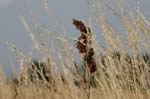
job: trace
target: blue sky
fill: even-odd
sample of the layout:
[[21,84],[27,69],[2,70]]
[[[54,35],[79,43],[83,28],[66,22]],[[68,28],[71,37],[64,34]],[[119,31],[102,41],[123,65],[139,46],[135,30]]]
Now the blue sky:
[[[0,64],[2,64],[4,68],[4,69],[8,74],[10,65],[14,65],[16,64],[8,47],[5,42],[11,42],[15,43],[21,50],[22,48],[25,53],[30,53],[32,46],[32,42],[30,38],[28,33],[23,25],[20,20],[20,16],[24,16],[31,27],[33,27],[33,25],[30,14],[29,13],[29,9],[27,3],[28,0],[0,0]],[[80,20],[88,21],[92,14],[87,4],[87,0],[48,0],[49,4],[49,6],[51,9],[57,21],[60,25],[61,29],[59,30],[65,31],[71,36],[75,36],[76,31],[74,27],[72,25],[72,18],[82,19]],[[36,15],[37,19],[41,25],[45,25],[48,26],[50,31],[55,32],[56,28],[54,27],[53,18],[49,17],[45,10],[43,6],[43,0],[30,0],[34,2],[32,2],[32,9],[33,11]],[[141,0],[142,2],[142,8],[146,16],[149,16],[150,6],[149,8],[150,2],[150,0]],[[127,0],[126,6],[127,5],[136,6],[138,0],[132,0],[134,1]],[[114,7],[117,1],[118,0],[109,0]]]
[[[11,66],[16,65],[16,62],[6,43],[7,42],[11,42],[17,45],[18,48],[22,49],[25,53],[29,53],[31,50],[32,46],[32,42],[29,36],[29,34],[22,23],[20,19],[20,16],[24,16],[31,27],[33,27],[34,26],[32,22],[31,17],[29,13],[30,12],[29,9],[28,5],[27,0],[0,0],[0,64],[3,66],[6,73],[9,73],[9,70]],[[51,9],[56,19],[60,25],[62,31],[74,31],[75,34],[75,29],[72,25],[72,18],[84,19],[87,20],[90,15],[90,11],[88,9],[90,8],[88,8],[86,0],[60,0],[62,1],[56,0],[49,0],[49,6]],[[51,17],[49,17],[45,10],[43,6],[42,0],[30,0],[34,2],[32,2],[32,9],[35,14],[37,18],[37,19],[41,25],[45,25],[50,28],[48,29],[52,32],[54,32],[56,31]]]

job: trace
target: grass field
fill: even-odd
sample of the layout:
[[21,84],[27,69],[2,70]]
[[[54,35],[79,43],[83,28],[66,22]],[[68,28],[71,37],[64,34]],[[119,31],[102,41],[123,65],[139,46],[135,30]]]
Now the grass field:
[[[150,25],[149,21],[144,16],[140,8],[140,1],[136,10],[131,9],[126,7],[123,0],[118,0],[119,9],[113,8],[107,1],[93,0],[89,0],[88,3],[92,14],[96,17],[94,17],[101,32],[101,34],[104,38],[106,45],[104,48],[96,39],[99,35],[95,34],[90,24],[83,22],[79,19],[75,19],[71,22],[73,27],[77,29],[77,34],[79,31],[80,36],[75,39],[62,37],[57,37],[57,47],[62,50],[59,50],[56,52],[51,48],[48,47],[48,42],[45,42],[42,35],[42,30],[39,24],[37,24],[33,16],[32,18],[35,23],[36,33],[32,32],[30,27],[24,17],[21,17],[21,21],[29,33],[29,35],[33,41],[34,44],[32,49],[33,49],[29,55],[23,52],[23,49],[17,48],[14,44],[8,43],[9,46],[20,67],[19,73],[13,79],[9,80],[7,78],[4,74],[2,69],[0,69],[0,99],[150,99],[150,56],[149,51]],[[32,52],[38,52],[41,57],[37,60],[33,61],[32,56]],[[120,27],[116,27],[111,24],[109,20],[113,20],[113,18],[118,20]],[[104,12],[102,5],[107,8],[109,15],[113,15],[112,19],[107,19],[110,18],[105,16],[107,12]],[[46,30],[49,36],[51,37],[50,30]],[[48,13],[48,5],[44,8]],[[73,44],[69,42],[70,39],[75,42]]]

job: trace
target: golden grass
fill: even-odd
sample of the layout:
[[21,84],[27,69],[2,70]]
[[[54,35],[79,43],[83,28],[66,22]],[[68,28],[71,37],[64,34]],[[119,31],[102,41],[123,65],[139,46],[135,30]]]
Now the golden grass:
[[[16,60],[20,66],[20,70],[18,75],[15,79],[11,80],[7,80],[4,74],[2,69],[0,69],[0,99],[150,99],[150,77],[149,64],[143,58],[141,54],[143,47],[149,54],[149,47],[150,29],[149,30],[150,25],[148,20],[143,15],[139,6],[136,11],[128,11],[124,5],[123,0],[117,0],[120,8],[118,13],[107,1],[103,1],[97,0],[94,3],[92,0],[88,0],[88,3],[92,10],[92,12],[95,16],[96,21],[106,42],[106,51],[97,41],[95,37],[99,35],[92,34],[92,38],[90,40],[95,53],[95,59],[97,71],[93,74],[88,77],[94,76],[94,82],[96,83],[96,87],[92,87],[89,82],[84,81],[84,77],[80,75],[77,70],[75,62],[77,53],[75,50],[76,49],[73,45],[69,43],[69,38],[57,37],[58,42],[55,43],[62,46],[56,46],[60,48],[57,53],[58,53],[56,57],[56,52],[52,48],[48,48],[48,41],[47,43],[43,40],[41,35],[39,35],[42,31],[39,24],[36,21],[32,16],[38,36],[33,33],[32,30],[26,21],[24,17],[20,17],[22,22],[29,33],[30,36],[33,41],[33,49],[28,56],[13,44],[8,44],[16,59]],[[42,80],[38,79],[34,82],[31,81],[30,75],[28,71],[28,67],[32,60],[31,58],[34,51],[35,51],[41,54],[40,61],[44,59],[48,70],[48,75],[50,75],[50,81],[45,80],[43,74],[40,70],[32,71],[36,73],[39,72],[43,78]],[[104,4],[114,16],[117,17],[125,31],[119,31],[118,26],[117,28],[113,26],[109,23],[107,18],[104,14],[102,7]],[[55,18],[50,12],[47,1],[46,2],[44,2],[45,8],[48,13],[50,17]],[[116,48],[120,56],[119,55],[119,60],[114,54]],[[130,57],[132,61],[127,60],[126,52],[129,52]],[[74,80],[75,79],[78,81],[79,85],[75,85]],[[46,29],[47,33],[51,36],[50,31]],[[84,58],[77,55],[78,59],[82,59]],[[100,53],[103,53],[104,57],[101,57]],[[31,16],[33,13],[31,10]],[[87,56],[84,53],[83,56]],[[127,49],[128,51],[124,50]]]

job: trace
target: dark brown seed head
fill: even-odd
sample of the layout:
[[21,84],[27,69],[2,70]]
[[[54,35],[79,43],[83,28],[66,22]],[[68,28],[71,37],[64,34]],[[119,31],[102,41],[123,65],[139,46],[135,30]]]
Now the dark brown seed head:
[[92,42],[88,41],[88,39],[87,35],[90,35],[88,33],[92,32],[90,30],[90,28],[88,28],[88,31],[85,25],[82,21],[79,21],[75,19],[73,19],[73,23],[76,27],[81,33],[80,37],[78,37],[78,41],[76,42],[76,46],[79,51],[79,53],[82,53],[84,55],[83,60],[87,63],[87,67],[88,67],[90,73],[92,73],[96,71],[97,70],[95,60],[93,57],[94,56],[94,52],[93,48],[88,48],[91,43]]
[[73,19],[73,23],[76,27],[81,33],[87,33],[87,31],[86,27],[82,21],[79,21],[75,19]]

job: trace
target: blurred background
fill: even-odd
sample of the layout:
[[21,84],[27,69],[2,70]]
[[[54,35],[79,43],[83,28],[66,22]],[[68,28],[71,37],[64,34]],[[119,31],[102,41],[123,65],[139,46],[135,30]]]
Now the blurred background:
[[[35,15],[36,19],[41,26],[48,28],[50,32],[57,36],[63,36],[63,33],[67,33],[68,37],[76,38],[79,33],[76,32],[78,32],[72,24],[72,20],[73,18],[77,19],[82,20],[88,23],[88,22],[92,21],[92,28],[95,33],[97,36],[98,41],[103,44],[103,39],[100,35],[100,31],[94,20],[94,16],[90,7],[88,4],[87,0],[0,0],[0,63],[2,66],[4,70],[7,75],[11,74],[10,69],[13,66],[17,67],[17,63],[15,58],[13,57],[12,53],[9,48],[9,46],[5,43],[11,43],[9,42],[16,44],[17,47],[27,54],[31,51],[33,44],[28,32],[21,21],[20,18],[22,15],[26,20],[26,21],[31,28],[33,32],[35,31],[33,21],[32,23],[31,10]],[[149,18],[150,12],[150,0],[141,0],[141,4],[142,9],[143,13],[146,17],[147,18]],[[126,0],[125,6],[130,7],[135,10],[137,9],[138,1],[140,1],[140,0]],[[106,13],[106,16],[110,19],[111,23],[117,26],[118,27],[121,25],[117,24],[117,20],[114,19]],[[118,0],[108,0],[112,6],[116,9],[118,9],[118,8],[117,4]],[[50,9],[49,14],[46,12],[44,2],[47,2]],[[52,41],[56,39],[52,37]]]

